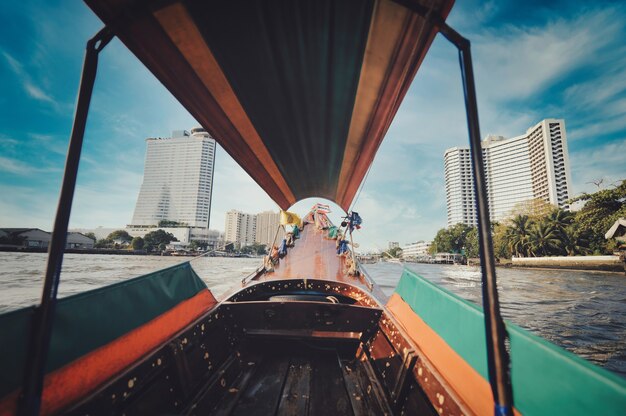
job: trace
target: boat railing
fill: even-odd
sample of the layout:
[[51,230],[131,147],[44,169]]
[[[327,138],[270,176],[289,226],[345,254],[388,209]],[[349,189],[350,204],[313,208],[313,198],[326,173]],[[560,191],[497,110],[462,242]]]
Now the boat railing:
[[261,265],[251,273],[242,279],[241,282],[242,286],[245,286],[249,281],[253,279],[257,276],[265,272],[265,266]]
[[357,263],[357,268],[361,276],[363,276],[364,283],[365,283],[367,287],[370,292],[373,290],[374,286],[374,281],[369,274],[365,269],[361,263],[355,258],[355,260]]

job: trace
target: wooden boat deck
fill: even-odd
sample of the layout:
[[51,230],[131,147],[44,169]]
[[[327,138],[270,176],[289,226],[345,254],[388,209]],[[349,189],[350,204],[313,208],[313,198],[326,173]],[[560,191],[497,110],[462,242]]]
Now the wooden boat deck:
[[[257,356],[244,354],[248,361],[247,366],[214,412],[215,414],[244,415],[355,415],[391,413],[384,398],[375,395],[381,390],[377,380],[369,375],[361,362],[341,353],[338,349],[312,345],[305,342],[282,343],[262,346],[265,354]],[[259,344],[253,349],[258,350]]]
[[336,241],[328,238],[326,230],[319,230],[312,224],[307,224],[296,241],[294,247],[288,248],[288,253],[275,267],[275,271],[265,275],[265,279],[290,279],[294,278],[334,280],[344,282],[354,282],[354,278],[349,277],[345,271],[345,258],[336,254]]
[[346,257],[336,255],[336,240],[327,237],[327,230],[318,230],[314,224],[305,224],[299,238],[295,242],[294,247],[290,247],[286,256],[281,259],[273,272],[264,273],[254,279],[254,282],[288,279],[317,279],[345,283],[354,285],[370,292],[380,301],[384,303],[388,297],[376,286],[368,286],[363,276],[355,277],[347,274]]

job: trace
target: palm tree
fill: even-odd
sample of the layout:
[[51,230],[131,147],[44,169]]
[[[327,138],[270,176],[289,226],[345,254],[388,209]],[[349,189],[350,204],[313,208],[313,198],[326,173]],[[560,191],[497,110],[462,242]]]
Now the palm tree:
[[530,251],[533,256],[537,256],[539,255],[546,256],[551,254],[558,253],[561,246],[561,240],[558,231],[551,225],[547,222],[542,221],[532,225],[529,235]]
[[548,214],[545,218],[546,223],[547,223],[560,233],[565,232],[566,227],[572,224],[574,220],[574,214],[568,211],[561,209],[555,209]]
[[530,251],[529,238],[529,230],[532,223],[530,219],[527,215],[520,214],[516,216],[511,220],[511,224],[507,229],[506,238],[511,252],[517,256],[528,256]]
[[570,243],[574,235],[568,235],[568,231],[573,231],[571,226],[574,220],[574,216],[571,212],[558,208],[551,211],[548,215],[543,218],[543,221],[553,229],[557,237],[560,241],[559,247],[560,249],[560,254],[568,254],[568,250],[565,246],[566,242]]
[[590,254],[592,250],[589,247],[589,239],[585,232],[581,232],[576,226],[575,224],[571,224],[566,227],[564,231],[561,245],[566,254],[570,256],[581,254],[583,255]]

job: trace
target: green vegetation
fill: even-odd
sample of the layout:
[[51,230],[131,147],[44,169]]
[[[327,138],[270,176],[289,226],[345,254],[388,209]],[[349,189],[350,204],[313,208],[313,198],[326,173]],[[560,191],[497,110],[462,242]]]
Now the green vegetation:
[[478,237],[477,228],[459,223],[447,229],[440,229],[437,234],[429,250],[431,254],[444,252],[451,253],[458,253],[463,254],[467,257],[478,257]]
[[133,237],[129,235],[127,231],[123,230],[115,230],[108,235],[105,239],[98,240],[94,246],[95,248],[116,249],[124,248],[128,246],[132,241]]
[[240,252],[243,254],[262,255],[263,255],[267,254],[266,245],[264,244],[254,243],[254,244],[246,246],[241,248]]
[[402,249],[399,247],[394,247],[382,253],[383,257],[390,258],[400,258],[402,255]]
[[160,230],[153,231],[146,234],[143,239],[144,243],[144,249],[149,252],[153,251],[158,250],[162,251],[166,249],[167,244],[173,241],[178,241],[173,234],[164,231],[159,229]]
[[[492,235],[495,254],[498,258],[583,255],[592,254],[610,254],[614,251],[616,242],[605,240],[604,234],[619,217],[626,217],[626,179],[620,184],[610,189],[601,190],[591,194],[583,194],[569,202],[584,202],[583,207],[575,213],[556,208],[540,200],[532,200],[515,207],[513,217],[505,223],[492,223]],[[439,230],[430,249],[431,254],[439,252],[460,253],[470,257],[478,257],[478,249],[477,228],[462,224],[457,224],[452,227]]]
[[134,237],[131,242],[131,246],[133,250],[140,250],[144,248],[144,242],[143,238],[139,237]]

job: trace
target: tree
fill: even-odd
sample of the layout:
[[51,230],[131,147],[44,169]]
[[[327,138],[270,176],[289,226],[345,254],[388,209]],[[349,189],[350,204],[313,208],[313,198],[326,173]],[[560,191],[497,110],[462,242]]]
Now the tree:
[[468,258],[475,258],[479,257],[478,231],[477,227],[473,227],[465,234],[465,256]]
[[532,222],[527,215],[519,214],[511,220],[511,224],[507,229],[506,237],[510,251],[517,256],[528,256],[530,252],[530,244],[529,239],[530,229]]
[[94,233],[93,232],[89,232],[84,234],[86,237],[91,238],[95,243],[97,240],[97,239]]
[[573,229],[568,228],[573,222],[574,216],[571,212],[558,208],[553,210],[545,217],[542,220],[554,230],[557,236],[561,241],[564,241],[569,237],[565,234],[569,231],[573,231]]
[[116,230],[109,234],[106,239],[110,241],[115,242],[116,240],[120,240],[125,243],[128,243],[132,241],[133,237],[129,235],[127,231],[123,230]]
[[588,236],[590,251],[600,254],[609,252],[609,248],[604,237],[606,232],[619,217],[626,217],[626,180],[622,180],[620,184],[612,188],[601,190],[591,194],[585,193],[571,200],[570,202],[584,201],[585,205],[575,214],[575,222],[583,233]]
[[529,253],[534,256],[547,256],[553,254],[560,254],[559,250],[561,242],[558,231],[551,225],[545,221],[541,221],[532,224],[529,230],[528,238],[529,248]]
[[241,249],[241,253],[245,254],[264,255],[266,254],[266,245],[264,244],[254,243],[254,244],[246,246]]
[[149,252],[153,251],[157,248],[162,251],[165,250],[166,245],[173,241],[178,241],[173,234],[164,231],[159,229],[148,233],[144,237],[144,248]]
[[393,247],[383,253],[383,257],[390,258],[400,258],[402,255],[402,249],[399,247]]
[[505,224],[495,222],[492,223],[493,229],[492,239],[493,243],[494,253],[496,257],[501,258],[509,259],[512,257],[512,253],[508,243],[507,233],[508,229],[507,225]]
[[469,245],[474,250],[475,248],[477,256],[478,242],[477,233],[469,233],[476,228],[459,222],[453,226],[448,228],[440,229],[434,239],[430,249],[429,250],[432,255],[439,252],[456,253],[460,253],[467,250],[468,246],[468,234],[472,240]]
[[522,215],[528,216],[531,221],[537,221],[549,214],[552,211],[556,209],[556,206],[551,204],[540,198],[536,198],[534,199],[530,199],[516,204],[512,210],[511,214],[511,218],[512,218]]
[[577,255],[585,255],[590,254],[588,233],[581,229],[576,223],[566,226],[563,235],[562,233],[561,247],[565,254],[570,256]]
[[140,237],[134,237],[131,242],[131,246],[133,249],[134,250],[139,250],[143,249],[144,245],[144,239]]

